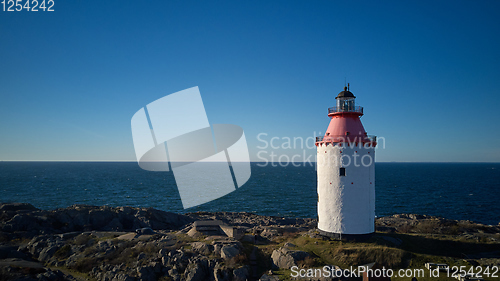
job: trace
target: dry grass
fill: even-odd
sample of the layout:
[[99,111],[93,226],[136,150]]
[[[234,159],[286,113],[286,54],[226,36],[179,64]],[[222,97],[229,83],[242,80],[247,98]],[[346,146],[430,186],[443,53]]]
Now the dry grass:
[[317,264],[317,263],[314,257],[309,256],[302,260],[297,262],[297,265],[301,268],[312,268],[316,266]]
[[90,243],[88,242],[92,243],[91,240],[96,238],[95,236],[87,234],[80,234],[72,239],[70,243],[76,245],[86,245]]
[[297,250],[302,250],[308,252],[313,255],[312,260],[307,260],[308,266],[317,266],[334,264],[342,267],[346,267],[352,265],[362,265],[372,262],[376,262],[387,267],[396,268],[402,267],[411,256],[409,253],[401,249],[380,245],[373,242],[369,243],[330,241],[326,241],[304,237],[299,237],[292,241],[297,246]]
[[85,258],[80,259],[72,266],[69,268],[80,272],[87,273],[91,271],[94,267],[98,266],[101,264],[100,260],[93,258],[89,257],[85,257]]
[[243,265],[248,264],[248,259],[245,253],[241,253],[232,258],[227,262],[228,266],[233,268],[239,265]]
[[64,259],[69,257],[71,253],[71,247],[68,243],[60,248],[54,253],[54,257],[58,258],[59,260]]
[[391,268],[400,268],[404,266],[405,259],[409,257],[409,254],[405,251],[400,249],[383,246],[373,246],[351,247],[341,247],[343,246],[335,248],[334,252],[335,254],[333,259],[339,264],[350,265],[361,265],[373,262]]
[[149,243],[139,244],[135,241],[113,241],[114,246],[116,246],[116,249],[106,254],[99,251],[95,245],[86,248],[83,253],[87,256],[77,262],[70,268],[82,272],[87,272],[91,271],[93,267],[103,264],[108,264],[115,265],[124,264],[128,266],[133,262],[137,260],[138,255],[142,253],[146,255],[145,261],[158,253],[160,249],[165,249],[169,248],[161,244],[158,245]]

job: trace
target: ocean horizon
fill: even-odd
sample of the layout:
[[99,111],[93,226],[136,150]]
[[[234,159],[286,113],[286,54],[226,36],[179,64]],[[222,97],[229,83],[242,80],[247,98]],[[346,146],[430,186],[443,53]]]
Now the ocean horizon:
[[[255,214],[289,217],[317,217],[316,169],[313,162],[302,163],[296,167],[292,165],[281,166],[276,162],[263,167],[263,162],[251,162],[252,175],[246,184],[225,196],[205,204],[187,209],[183,209],[172,172],[153,172],[141,170],[136,161],[0,161],[0,203],[15,202],[29,203],[40,209],[50,210],[67,207],[76,204],[119,206],[150,207],[166,211],[181,213],[204,211],[250,212]],[[380,217],[401,213],[410,213],[431,215],[460,220],[470,220],[480,223],[497,225],[500,221],[500,207],[497,203],[500,198],[500,163],[484,162],[376,162],[376,215]]]

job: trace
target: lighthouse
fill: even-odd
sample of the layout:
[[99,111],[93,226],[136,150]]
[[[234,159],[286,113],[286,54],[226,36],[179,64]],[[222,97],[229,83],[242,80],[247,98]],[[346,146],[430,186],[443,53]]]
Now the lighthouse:
[[318,211],[318,228],[321,234],[327,236],[335,238],[353,238],[365,236],[374,232],[375,205],[375,157],[376,137],[367,135],[359,117],[363,116],[363,107],[356,105],[355,101],[356,97],[349,91],[349,87],[345,87],[336,97],[336,106],[328,108],[328,116],[331,120],[327,130],[324,136],[316,137],[317,157]]

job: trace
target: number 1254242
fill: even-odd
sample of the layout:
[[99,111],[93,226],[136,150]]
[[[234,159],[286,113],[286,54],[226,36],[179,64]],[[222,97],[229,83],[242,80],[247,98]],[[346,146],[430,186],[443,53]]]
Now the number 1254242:
[[42,11],[54,11],[54,7],[55,3],[54,0],[4,0],[0,2],[2,5],[3,11],[12,12],[29,11],[33,12]]

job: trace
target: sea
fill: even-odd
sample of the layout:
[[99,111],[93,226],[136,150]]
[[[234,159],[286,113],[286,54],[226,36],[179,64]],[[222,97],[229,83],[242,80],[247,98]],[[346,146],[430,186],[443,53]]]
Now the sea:
[[[316,168],[308,163],[296,167],[292,165],[284,166],[259,163],[251,163],[251,177],[242,187],[216,200],[188,209],[183,209],[173,172],[154,172],[142,170],[136,162],[10,162],[2,161],[0,165],[0,202],[18,202],[29,203],[40,209],[50,210],[67,207],[76,204],[118,206],[149,207],[171,212],[182,213],[205,211],[251,212],[256,214],[289,217],[317,218]],[[500,163],[394,163],[376,163],[376,216],[381,217],[401,213],[426,214],[450,219],[467,220],[485,224],[496,225],[500,223]]]

